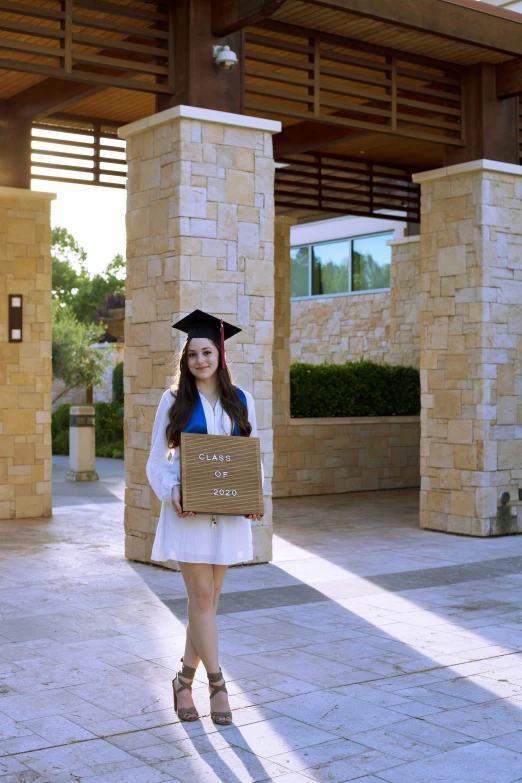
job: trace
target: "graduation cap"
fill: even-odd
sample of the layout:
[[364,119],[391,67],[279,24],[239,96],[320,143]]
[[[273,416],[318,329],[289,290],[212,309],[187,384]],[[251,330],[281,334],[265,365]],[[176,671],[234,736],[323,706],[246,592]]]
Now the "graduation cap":
[[225,341],[240,332],[241,329],[218,318],[212,315],[197,309],[173,325],[173,327],[183,332],[187,333],[187,340],[194,338],[209,338],[221,346],[221,366],[224,370],[226,364],[225,353]]

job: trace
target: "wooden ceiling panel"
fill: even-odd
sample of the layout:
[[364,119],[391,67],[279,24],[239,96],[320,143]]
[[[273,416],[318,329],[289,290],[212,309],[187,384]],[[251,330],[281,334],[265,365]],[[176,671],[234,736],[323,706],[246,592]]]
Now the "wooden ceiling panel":
[[155,113],[155,96],[147,93],[111,88],[69,106],[66,112],[70,115],[90,116],[115,121],[120,121],[124,124],[132,122]]
[[437,36],[406,29],[394,25],[359,17],[310,4],[301,0],[288,0],[271,18],[275,20],[319,30],[334,34],[400,50],[407,52],[467,66],[479,62],[501,62],[511,58],[505,54],[450,40]]
[[0,69],[0,99],[7,99],[13,96],[35,84],[43,80],[44,77],[39,76],[35,74],[28,74]]
[[444,165],[444,149],[441,145],[410,139],[405,139],[389,137],[378,134],[368,134],[368,135],[328,145],[328,152],[355,157],[362,160],[373,160],[392,165],[402,166],[419,171],[440,167]]

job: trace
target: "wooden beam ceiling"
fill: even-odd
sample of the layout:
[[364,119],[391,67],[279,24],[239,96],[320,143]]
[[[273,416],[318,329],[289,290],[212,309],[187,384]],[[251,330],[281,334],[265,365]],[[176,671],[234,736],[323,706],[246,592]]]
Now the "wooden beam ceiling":
[[225,36],[270,17],[284,4],[287,0],[212,0],[211,19],[212,35],[220,37]]
[[294,124],[285,128],[273,137],[274,157],[277,161],[281,157],[311,150],[318,150],[326,148],[334,144],[364,136],[368,133],[334,126],[330,126],[320,123],[306,121]]
[[486,48],[517,56],[522,55],[522,15],[492,6],[476,0],[308,0],[311,4],[385,22],[396,24],[403,27]]
[[81,99],[89,97],[103,90],[104,86],[72,82],[64,82],[63,80],[51,77],[43,80],[14,96],[6,101],[6,110],[9,118],[34,121],[62,111]]

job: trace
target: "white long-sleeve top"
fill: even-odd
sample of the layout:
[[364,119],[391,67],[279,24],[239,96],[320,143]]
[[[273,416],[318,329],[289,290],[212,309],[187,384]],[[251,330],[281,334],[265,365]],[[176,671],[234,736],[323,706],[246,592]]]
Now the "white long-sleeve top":
[[[169,449],[166,433],[169,418],[168,413],[174,401],[171,391],[167,390],[163,395],[158,407],[153,427],[151,448],[146,470],[149,483],[162,504],[162,508],[152,552],[152,559],[159,562],[170,560],[228,565],[240,562],[247,562],[252,559],[252,539],[250,521],[243,516],[217,515],[213,524],[212,515],[199,513],[194,517],[179,518],[173,508],[171,498],[172,488],[180,483],[180,467],[179,448]],[[218,400],[213,408],[205,397],[200,393],[209,435],[232,435],[233,424]],[[257,429],[254,400],[248,391],[244,391],[247,402],[248,418],[252,428],[251,436],[257,437]]]

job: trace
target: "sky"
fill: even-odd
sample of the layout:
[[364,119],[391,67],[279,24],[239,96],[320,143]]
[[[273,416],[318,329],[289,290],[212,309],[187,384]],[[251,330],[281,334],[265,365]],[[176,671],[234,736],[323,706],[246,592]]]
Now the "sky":
[[42,180],[32,180],[32,189],[57,194],[57,199],[51,203],[51,223],[53,227],[59,226],[64,227],[71,233],[87,253],[87,267],[92,274],[103,271],[116,254],[121,253],[125,259],[125,215],[126,193],[124,189],[93,186]]

